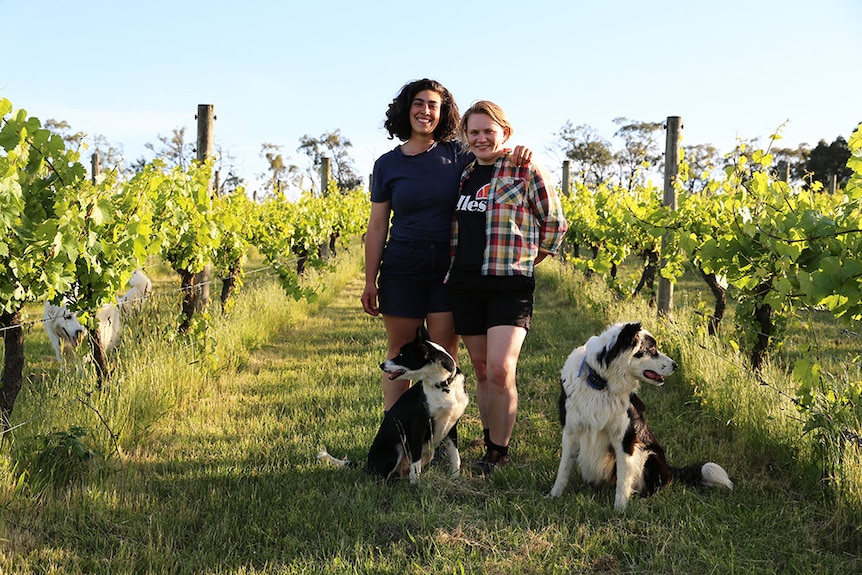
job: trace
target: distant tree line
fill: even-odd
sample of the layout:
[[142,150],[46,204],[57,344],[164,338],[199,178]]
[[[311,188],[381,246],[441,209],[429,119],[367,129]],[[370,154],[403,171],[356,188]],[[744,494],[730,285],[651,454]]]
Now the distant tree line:
[[[664,122],[648,122],[619,117],[612,120],[618,127],[613,136],[616,146],[589,125],[574,125],[568,120],[556,135],[560,149],[571,163],[573,176],[589,184],[612,180],[630,189],[648,177],[650,168],[661,170],[664,150]],[[336,129],[317,136],[303,135],[296,150],[308,158],[305,168],[291,161],[290,156],[284,154],[282,145],[262,143],[259,156],[266,161],[266,171],[257,175],[261,188],[253,191],[255,199],[262,199],[270,195],[308,189],[322,196],[327,190],[317,190],[322,159],[330,158],[332,180],[338,193],[346,193],[361,186],[363,179],[357,172],[350,153],[353,144]],[[850,153],[846,139],[840,135],[829,145],[824,138],[812,149],[805,143],[796,148],[774,148],[770,150],[777,162],[786,161],[790,178],[810,186],[817,182],[827,191],[834,178],[838,187],[843,187],[851,175],[847,165]],[[689,168],[687,186],[690,192],[700,192],[714,170],[721,170],[733,161],[733,154],[723,153],[711,144],[684,145],[682,151]],[[159,135],[157,144],[148,143],[144,145],[156,157],[164,159],[169,166],[187,167],[195,156],[194,144],[186,141],[185,128],[175,128],[170,136]],[[111,145],[103,136],[96,135],[91,146],[100,154],[102,165],[123,171],[128,177],[144,168],[148,160],[142,157],[130,163],[123,163],[123,147]],[[216,145],[215,171],[219,174],[219,192],[228,192],[248,184],[235,171],[235,158]],[[80,144],[84,137],[82,133],[73,131],[65,121],[48,120],[45,127],[58,134],[66,141]],[[739,143],[751,146],[755,141]]]
[[[361,186],[364,180],[358,175],[350,154],[352,143],[337,130],[325,132],[318,137],[307,135],[302,136],[297,151],[307,155],[308,161],[304,168],[292,162],[290,157],[283,154],[283,146],[270,143],[261,144],[260,157],[266,161],[267,170],[257,175],[261,182],[262,189],[252,191],[257,200],[290,190],[296,191],[311,190],[322,196],[326,190],[316,190],[319,185],[319,173],[324,156],[330,159],[332,180],[338,193],[345,194]],[[179,167],[186,170],[196,156],[195,143],[187,141],[185,127],[173,129],[170,136],[157,135],[157,143],[146,143],[145,148],[151,152],[153,157],[162,159],[168,168]],[[141,171],[148,162],[143,156],[131,162],[124,161],[123,147],[110,144],[103,135],[95,135],[90,145],[92,152],[99,154],[101,165],[120,171],[121,175],[129,177]],[[248,183],[236,173],[236,159],[217,144],[214,171],[219,174],[219,193],[228,193]],[[74,131],[66,121],[49,119],[45,123],[45,128],[58,135],[69,145],[81,146],[86,134]]]
[[[648,176],[645,167],[661,168],[664,149],[664,122],[646,122],[620,117],[612,121],[619,126],[613,137],[621,143],[616,148],[594,128],[588,125],[574,125],[568,120],[557,133],[559,145],[566,158],[572,163],[572,174],[590,185],[613,179],[628,189]],[[847,164],[850,154],[846,138],[838,136],[830,145],[823,139],[812,149],[805,143],[796,148],[774,148],[770,150],[777,161],[786,161],[791,178],[809,185],[819,182],[827,191],[834,177],[839,187],[844,187],[851,174]],[[688,189],[692,192],[700,192],[714,169],[722,169],[733,161],[733,154],[724,154],[711,144],[683,146],[684,157],[689,166]],[[740,142],[749,146],[756,142]]]

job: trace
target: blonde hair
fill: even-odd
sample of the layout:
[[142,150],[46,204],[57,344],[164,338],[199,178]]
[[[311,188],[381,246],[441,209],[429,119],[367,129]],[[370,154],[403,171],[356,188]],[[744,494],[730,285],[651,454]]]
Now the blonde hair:
[[498,124],[507,134],[506,141],[511,137],[514,130],[505,113],[500,106],[490,101],[485,100],[481,100],[472,104],[468,110],[463,115],[458,130],[458,137],[466,146],[467,142],[467,126],[469,117],[474,114],[484,114],[490,117],[494,123]]

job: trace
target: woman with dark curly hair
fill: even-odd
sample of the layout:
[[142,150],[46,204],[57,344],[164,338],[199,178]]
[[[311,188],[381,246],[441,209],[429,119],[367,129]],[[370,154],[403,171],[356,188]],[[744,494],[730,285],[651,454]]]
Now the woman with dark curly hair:
[[[414,338],[418,327],[425,323],[431,338],[456,358],[459,340],[454,328],[449,290],[442,281],[448,269],[450,232],[462,171],[474,156],[455,140],[460,119],[458,108],[450,92],[436,80],[422,79],[406,83],[389,105],[384,124],[390,139],[398,138],[402,143],[377,159],[372,172],[371,211],[365,242],[366,285],[361,298],[364,311],[372,316],[383,315],[387,338],[387,358],[395,357],[402,345]],[[410,382],[393,382],[383,375],[384,410],[388,410],[408,387]],[[514,154],[528,162],[530,151],[519,147]]]
[[410,112],[414,99],[419,92],[429,90],[439,95],[440,99],[440,105],[437,123],[432,135],[436,141],[448,141],[456,139],[460,118],[459,110],[450,92],[436,80],[424,79],[408,83],[390,104],[386,114],[384,128],[388,131],[390,139],[397,138],[403,142],[407,142],[414,135]]

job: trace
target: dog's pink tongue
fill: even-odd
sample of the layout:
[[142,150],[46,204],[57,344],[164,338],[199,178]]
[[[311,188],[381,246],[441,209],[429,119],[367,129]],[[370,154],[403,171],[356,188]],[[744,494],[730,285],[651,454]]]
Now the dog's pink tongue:
[[404,370],[398,370],[398,371],[391,373],[389,377],[390,380],[394,380],[401,376],[406,371]]
[[660,382],[664,380],[664,377],[659,374],[655,372],[650,370],[645,370],[644,375],[648,378]]

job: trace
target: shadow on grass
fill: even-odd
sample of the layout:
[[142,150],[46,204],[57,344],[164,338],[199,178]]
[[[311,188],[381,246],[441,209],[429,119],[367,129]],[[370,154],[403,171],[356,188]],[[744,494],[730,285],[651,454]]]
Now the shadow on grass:
[[[623,517],[612,510],[613,490],[590,488],[575,477],[562,498],[546,500],[559,461],[560,429],[556,414],[560,369],[571,350],[602,329],[619,308],[592,305],[567,286],[569,279],[543,270],[534,323],[519,364],[520,407],[513,440],[511,466],[483,481],[465,472],[451,479],[440,465],[424,471],[417,487],[405,481],[382,485],[357,469],[335,469],[316,460],[317,451],[325,445],[333,455],[363,460],[382,416],[379,364],[386,349],[382,323],[363,314],[357,303],[362,283],[357,279],[325,308],[251,355],[240,376],[229,375],[176,420],[154,429],[150,443],[131,455],[125,469],[96,484],[48,499],[16,520],[18,533],[33,528],[33,544],[23,546],[38,573],[60,564],[66,572],[137,573],[317,573],[460,572],[507,573],[580,572],[852,572],[860,563],[849,542],[829,540],[837,530],[828,523],[828,510],[766,474],[740,477],[735,492],[711,492],[673,486],[650,498],[634,500]],[[684,369],[662,388],[645,390],[649,419],[672,458],[733,443],[726,428],[708,418],[694,402]],[[468,379],[471,402],[459,431],[465,465],[480,454],[467,444],[481,433],[472,380]]]

